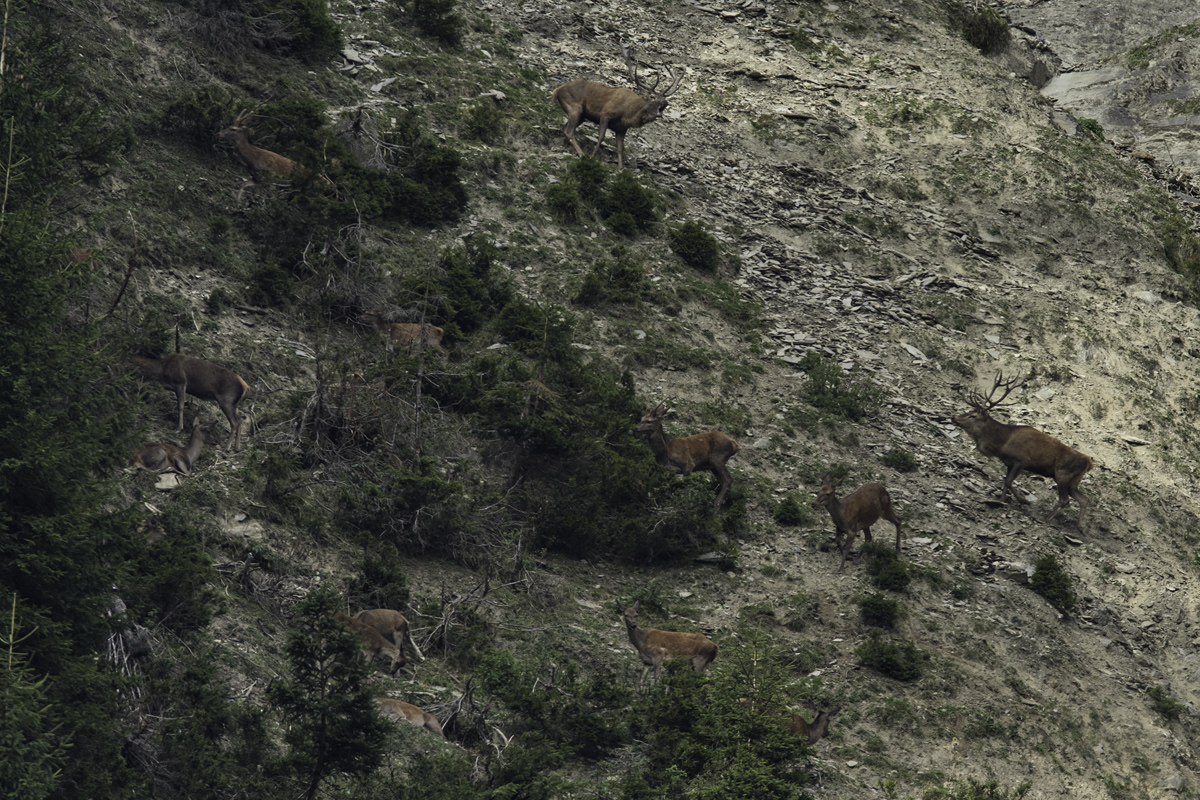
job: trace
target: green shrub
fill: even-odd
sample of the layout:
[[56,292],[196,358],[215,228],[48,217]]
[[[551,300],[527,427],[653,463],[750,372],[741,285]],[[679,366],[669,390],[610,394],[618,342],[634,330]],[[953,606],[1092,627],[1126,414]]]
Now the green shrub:
[[882,391],[870,383],[868,379],[860,378],[854,373],[847,375],[836,362],[811,349],[796,366],[808,375],[804,398],[812,406],[828,413],[853,421],[859,421],[878,409],[882,401]]
[[670,247],[685,263],[694,268],[713,273],[718,268],[720,251],[717,241],[701,224],[689,221],[680,226],[669,231]]
[[591,205],[596,206],[602,202],[605,194],[605,188],[608,178],[609,170],[597,159],[586,156],[570,163],[567,170],[568,180],[578,191],[579,195],[583,200]]
[[970,44],[986,55],[996,54],[1006,49],[1010,42],[1011,36],[1007,22],[993,9],[985,6],[972,8],[957,0],[949,0],[946,5],[951,29],[956,31]]
[[1148,693],[1153,702],[1154,710],[1168,720],[1178,720],[1182,712],[1186,710],[1187,706],[1175,698],[1162,687],[1156,686],[1150,688]]
[[327,3],[323,0],[277,0],[279,9],[292,18],[291,32],[293,36],[286,44],[286,52],[311,64],[319,63],[339,55],[343,49],[344,37],[340,28],[330,15]]
[[893,447],[884,453],[880,458],[881,462],[885,465],[901,472],[914,472],[917,468],[917,462],[914,456],[907,451],[900,448]]
[[638,233],[638,226],[633,216],[629,213],[625,211],[619,211],[609,216],[605,219],[605,223],[614,233],[631,238]]
[[610,181],[607,193],[599,205],[602,214],[609,217],[618,214],[628,214],[639,232],[650,232],[658,225],[659,216],[656,210],[657,199],[653,191],[645,187],[634,173],[627,171],[621,171]]
[[922,676],[924,656],[911,642],[902,642],[886,639],[875,629],[868,633],[868,640],[855,649],[855,653],[862,664],[886,677],[905,682],[917,681]]
[[1077,120],[1078,128],[1086,134],[1092,137],[1100,140],[1104,140],[1104,131],[1102,125],[1097,120],[1088,118],[1081,118]]
[[1056,609],[1061,613],[1068,616],[1074,612],[1077,602],[1070,577],[1052,554],[1038,558],[1034,565],[1034,572],[1029,584],[1031,589],[1042,596]]
[[589,270],[581,287],[571,299],[573,303],[589,306],[593,306],[606,302],[636,305],[649,286],[643,266],[635,260],[632,253],[628,248],[618,245],[612,249],[613,261],[605,259],[595,263]]
[[546,199],[547,207],[558,220],[565,223],[571,223],[578,222],[582,215],[582,207],[578,191],[573,185],[566,183],[553,183],[546,189]]
[[464,115],[464,131],[465,137],[486,143],[492,143],[498,138],[501,131],[502,117],[494,101],[489,97],[475,101],[468,109]]
[[813,518],[813,511],[810,503],[794,491],[784,496],[774,510],[773,516],[778,525],[793,526],[808,524]]
[[461,42],[464,26],[463,18],[455,12],[456,0],[410,0],[412,17],[415,25],[424,35],[438,40],[444,44],[454,46]]
[[869,626],[889,629],[894,628],[900,616],[901,608],[899,602],[881,593],[874,593],[861,598],[858,602],[863,623]]
[[797,592],[786,599],[784,604],[785,608],[783,619],[784,626],[791,630],[798,632],[804,630],[810,619],[816,617],[819,612],[819,601],[813,596],[805,592]]
[[905,563],[901,561],[894,547],[881,541],[872,541],[863,543],[862,553],[865,560],[865,572],[872,577],[873,582],[878,588],[899,593],[906,592],[911,581],[910,571]]

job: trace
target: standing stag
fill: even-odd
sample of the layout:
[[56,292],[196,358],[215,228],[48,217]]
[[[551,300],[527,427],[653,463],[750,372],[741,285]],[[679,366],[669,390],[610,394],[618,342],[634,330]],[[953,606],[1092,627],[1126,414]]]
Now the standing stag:
[[826,474],[812,504],[812,509],[824,508],[829,512],[834,523],[837,543],[842,555],[839,571],[844,571],[847,555],[859,530],[863,531],[866,541],[872,541],[871,526],[881,518],[891,521],[896,527],[896,552],[901,550],[901,524],[894,511],[890,496],[882,483],[866,484],[840,500],[836,495],[836,490],[842,481],[833,482],[831,475]]
[[130,468],[143,467],[157,473],[172,472],[182,475],[188,475],[192,466],[197,460],[203,445],[204,433],[209,426],[202,423],[198,417],[194,419],[191,436],[185,449],[169,443],[149,442],[142,445],[135,450],[129,463]]
[[618,168],[623,170],[623,141],[628,130],[643,126],[658,119],[668,104],[667,98],[677,90],[683,76],[674,77],[670,87],[661,93],[656,91],[662,76],[657,77],[653,86],[646,87],[637,76],[637,61],[629,52],[628,47],[623,45],[622,53],[634,86],[649,97],[644,98],[630,89],[613,87],[579,78],[554,89],[553,96],[568,117],[562,132],[581,158],[584,154],[574,133],[583,120],[598,125],[597,142],[591,156],[596,156],[608,130],[612,129],[617,141]]
[[635,428],[636,432],[645,436],[657,462],[668,469],[685,477],[690,476],[694,470],[710,470],[720,482],[713,510],[719,509],[732,483],[732,476],[725,463],[741,449],[734,439],[719,431],[712,431],[687,437],[672,438],[665,435],[662,424],[662,419],[668,411],[664,402],[647,407],[646,413]]
[[[1013,389],[1024,385],[1030,378],[1004,380],[1002,372],[998,372],[987,397],[975,390],[962,397],[972,407],[971,411],[951,418],[953,423],[964,430],[974,439],[977,448],[983,455],[997,458],[1008,467],[1002,490],[1002,497],[1015,498],[1026,505],[1030,502],[1015,491],[1012,484],[1023,470],[1055,480],[1058,491],[1058,501],[1046,519],[1047,523],[1073,497],[1079,506],[1079,528],[1083,532],[1089,500],[1078,488],[1078,484],[1094,464],[1090,457],[1029,426],[1004,424],[993,419],[988,412],[1000,406]],[[1000,388],[1003,392],[998,399],[993,397]]]
[[282,177],[289,177],[295,169],[296,164],[293,160],[268,150],[260,148],[250,143],[249,139],[251,112],[247,111],[240,114],[230,126],[219,133],[218,138],[222,143],[234,146],[240,158],[256,180],[260,172],[266,171]]
[[637,651],[644,665],[639,683],[644,683],[647,672],[653,667],[655,681],[659,679],[663,663],[677,657],[688,658],[696,671],[703,671],[715,658],[718,652],[718,646],[702,634],[674,632],[652,629],[645,630],[638,627],[639,601],[628,607],[622,607],[618,604],[628,631],[629,639]]
[[176,432],[183,431],[185,395],[189,394],[200,399],[216,401],[230,423],[232,434],[225,448],[237,451],[240,447],[240,424],[236,410],[237,406],[249,393],[250,387],[241,377],[232,371],[201,359],[179,354],[175,354],[163,359],[149,359],[135,356],[131,359],[143,372],[146,378],[156,381],[176,393],[178,408],[178,425]]

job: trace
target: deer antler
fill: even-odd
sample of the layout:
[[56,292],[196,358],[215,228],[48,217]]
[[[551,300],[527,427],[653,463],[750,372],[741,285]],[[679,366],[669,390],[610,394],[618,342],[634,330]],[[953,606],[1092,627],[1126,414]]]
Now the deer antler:
[[[988,395],[984,400],[987,409],[992,409],[1000,406],[1013,389],[1023,386],[1032,376],[1032,372],[1023,378],[1015,377],[1006,381],[1004,380],[1002,371],[998,371],[991,390]],[[1003,388],[1004,392],[999,398],[993,399],[997,390]],[[982,394],[977,394],[982,400]]]

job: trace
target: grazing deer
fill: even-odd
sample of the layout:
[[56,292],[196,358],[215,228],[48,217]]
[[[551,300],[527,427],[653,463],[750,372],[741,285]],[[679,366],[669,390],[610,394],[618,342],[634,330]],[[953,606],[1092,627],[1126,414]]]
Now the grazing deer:
[[644,98],[632,90],[613,87],[579,78],[554,89],[553,96],[568,117],[562,131],[581,158],[584,154],[575,136],[576,127],[584,120],[598,125],[597,143],[591,155],[596,156],[608,130],[612,129],[617,141],[618,168],[623,170],[623,142],[627,130],[643,126],[658,119],[668,104],[667,98],[677,90],[683,76],[674,77],[671,87],[660,93],[656,91],[661,74],[652,87],[646,87],[638,77],[636,59],[631,56],[627,46],[622,46],[622,53],[632,81],[637,89],[650,96]]
[[444,335],[444,329],[427,323],[388,323],[384,321],[382,309],[371,309],[362,313],[362,321],[372,326],[385,341],[388,353],[393,353],[396,343],[412,351],[417,346],[436,350],[444,361],[449,356],[448,352],[442,347],[441,342]]
[[863,531],[866,541],[872,541],[871,526],[881,518],[891,521],[896,527],[896,552],[901,550],[901,524],[894,512],[890,496],[881,483],[868,483],[840,500],[836,495],[836,490],[842,481],[833,482],[831,476],[826,473],[811,508],[825,508],[830,514],[835,526],[837,543],[842,555],[839,572],[844,571],[845,561],[859,530]]
[[702,634],[664,631],[657,629],[639,630],[638,623],[639,601],[628,607],[617,606],[623,615],[630,641],[638,652],[644,666],[639,684],[644,683],[647,672],[653,666],[655,681],[659,679],[663,663],[677,657],[689,658],[695,671],[702,671],[715,659],[719,647]]
[[720,482],[713,510],[719,509],[732,483],[732,475],[725,464],[740,450],[737,441],[720,431],[712,431],[687,437],[672,438],[665,435],[661,421],[667,410],[665,403],[648,406],[645,414],[635,428],[636,432],[645,436],[657,462],[662,466],[685,477],[690,476],[694,470],[710,470]]
[[172,472],[182,475],[188,475],[192,466],[196,461],[202,449],[204,433],[209,426],[202,423],[198,417],[194,419],[191,436],[185,449],[168,443],[152,442],[145,443],[135,450],[129,463],[130,468],[142,467],[157,473]]
[[789,721],[789,730],[798,737],[807,737],[809,744],[815,744],[826,736],[831,719],[843,709],[839,706],[829,711],[821,711],[812,703],[808,703],[804,705],[815,714],[813,722],[809,724],[800,714],[793,714]]
[[[1073,497],[1079,506],[1079,529],[1083,531],[1089,500],[1078,489],[1078,484],[1093,465],[1091,458],[1033,427],[1000,423],[992,418],[988,412],[1000,406],[1013,389],[1023,385],[1029,378],[1004,380],[1002,372],[997,372],[992,389],[986,397],[976,390],[962,396],[972,409],[969,413],[950,417],[953,423],[964,430],[974,439],[977,448],[983,455],[997,458],[1008,467],[1002,490],[1002,497],[1014,498],[1027,505],[1029,501],[1014,490],[1012,484],[1023,470],[1055,480],[1058,491],[1058,501],[1046,519],[1047,523]],[[998,389],[1004,390],[999,398],[993,398]]]
[[200,399],[216,401],[230,423],[231,436],[226,449],[240,450],[240,424],[235,408],[249,393],[250,387],[241,377],[232,371],[207,361],[177,353],[163,359],[150,359],[133,356],[132,361],[141,369],[147,378],[158,382],[176,393],[178,404],[178,425],[176,432],[183,431],[185,395],[189,394]]
[[219,133],[218,138],[222,143],[234,146],[243,162],[250,170],[252,176],[257,180],[259,172],[266,171],[284,177],[289,177],[297,166],[293,160],[273,152],[258,147],[250,143],[249,139],[251,112],[247,111],[239,114],[232,125]]
[[383,697],[375,697],[375,702],[379,705],[381,715],[398,722],[406,722],[417,727],[426,729],[445,739],[444,732],[436,716],[415,705],[395,699]]
[[390,640],[401,651],[406,641],[410,644],[418,659],[423,661],[424,657],[412,637],[408,620],[401,612],[388,609],[374,609],[359,611],[353,618],[374,628],[386,639]]
[[391,656],[390,674],[394,677],[406,663],[406,658],[400,649],[381,634],[378,630],[364,622],[340,612],[334,612],[332,616],[349,627],[360,639],[364,653],[369,663],[382,652]]

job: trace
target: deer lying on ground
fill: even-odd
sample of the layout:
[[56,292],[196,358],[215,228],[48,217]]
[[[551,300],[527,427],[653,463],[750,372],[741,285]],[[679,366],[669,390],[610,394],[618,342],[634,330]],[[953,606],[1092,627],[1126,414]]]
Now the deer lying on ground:
[[732,483],[732,476],[725,463],[741,449],[736,441],[722,432],[712,431],[687,437],[671,438],[664,434],[662,420],[667,410],[665,403],[650,406],[641,420],[634,429],[645,437],[658,463],[668,469],[685,477],[690,476],[694,470],[710,470],[720,482],[713,510],[719,509]]
[[702,671],[715,659],[719,647],[702,634],[664,631],[656,629],[639,629],[638,624],[639,601],[628,607],[617,607],[622,612],[630,640],[638,652],[644,666],[639,684],[644,683],[647,672],[653,667],[655,681],[659,679],[663,663],[677,657],[688,658],[696,671]]
[[392,642],[396,648],[402,651],[406,640],[410,644],[417,658],[423,662],[424,658],[411,635],[409,622],[401,612],[388,609],[373,609],[361,611],[354,615],[354,619],[373,627],[386,639]]
[[398,647],[382,635],[378,630],[366,623],[340,612],[334,612],[332,616],[349,627],[360,638],[364,654],[369,662],[374,660],[382,651],[391,657],[390,673],[394,678],[406,663],[406,658]]
[[798,737],[807,737],[809,744],[815,744],[826,735],[831,719],[842,710],[840,706],[828,711],[821,711],[812,703],[808,703],[804,705],[815,714],[812,724],[806,721],[798,714],[793,714],[789,721],[789,730]]
[[650,96],[644,98],[630,89],[612,87],[580,78],[554,89],[553,96],[568,117],[562,131],[579,156],[584,155],[575,135],[576,128],[584,120],[598,125],[597,143],[591,154],[593,158],[597,155],[608,130],[612,129],[617,141],[618,168],[623,170],[623,142],[627,130],[643,126],[658,119],[668,104],[667,98],[677,90],[683,76],[674,77],[671,87],[660,93],[656,91],[661,74],[652,87],[645,87],[637,75],[636,59],[631,56],[626,46],[622,46],[622,53],[632,81],[637,89]]
[[881,483],[868,483],[840,500],[836,495],[836,490],[842,481],[833,482],[831,476],[827,474],[821,479],[822,483],[812,504],[813,509],[825,508],[830,514],[835,526],[837,544],[842,556],[839,572],[844,571],[847,555],[859,530],[863,531],[866,541],[872,541],[871,526],[881,518],[891,521],[896,527],[896,552],[901,550],[901,524],[894,512],[890,496]]
[[251,112],[247,111],[240,114],[231,126],[218,133],[218,139],[223,143],[235,147],[241,160],[249,169],[256,181],[259,173],[265,171],[283,177],[289,177],[297,166],[293,160],[268,150],[260,148],[250,143],[249,139]]
[[[1029,378],[1004,380],[1002,372],[998,372],[988,396],[974,390],[962,397],[973,409],[967,413],[950,417],[953,423],[964,430],[974,439],[978,451],[986,456],[997,458],[1009,468],[1002,485],[1002,497],[1015,498],[1026,505],[1030,502],[1014,490],[1012,484],[1023,470],[1055,480],[1058,491],[1058,501],[1046,519],[1047,523],[1073,497],[1079,506],[1079,529],[1083,531],[1089,500],[1078,489],[1078,484],[1093,465],[1091,458],[1033,427],[1000,423],[992,418],[988,412],[1000,406],[1013,389],[1023,385]],[[999,398],[993,398],[998,389],[1004,390]]]
[[427,323],[386,323],[383,318],[383,312],[379,309],[372,309],[362,313],[362,320],[373,327],[385,341],[389,353],[394,352],[394,348],[397,344],[411,351],[418,346],[434,350],[444,359],[448,358],[448,352],[442,347],[441,342],[444,335],[444,329]]
[[398,722],[406,722],[417,727],[426,729],[444,738],[444,732],[437,718],[431,713],[427,712],[415,705],[395,699],[383,697],[375,697],[375,702],[379,705],[381,715]]
[[183,431],[185,395],[189,394],[200,399],[216,401],[231,425],[231,436],[225,449],[240,450],[240,424],[235,408],[248,394],[250,387],[241,377],[232,371],[201,359],[179,354],[162,359],[149,359],[135,356],[131,359],[143,372],[146,378],[156,381],[176,393],[178,405],[178,425],[176,432]]
[[128,466],[132,468],[142,467],[157,473],[172,472],[182,475],[188,475],[192,466],[196,461],[202,449],[204,433],[209,426],[202,423],[198,417],[194,419],[191,436],[185,449],[169,443],[149,442],[142,445],[135,450]]

